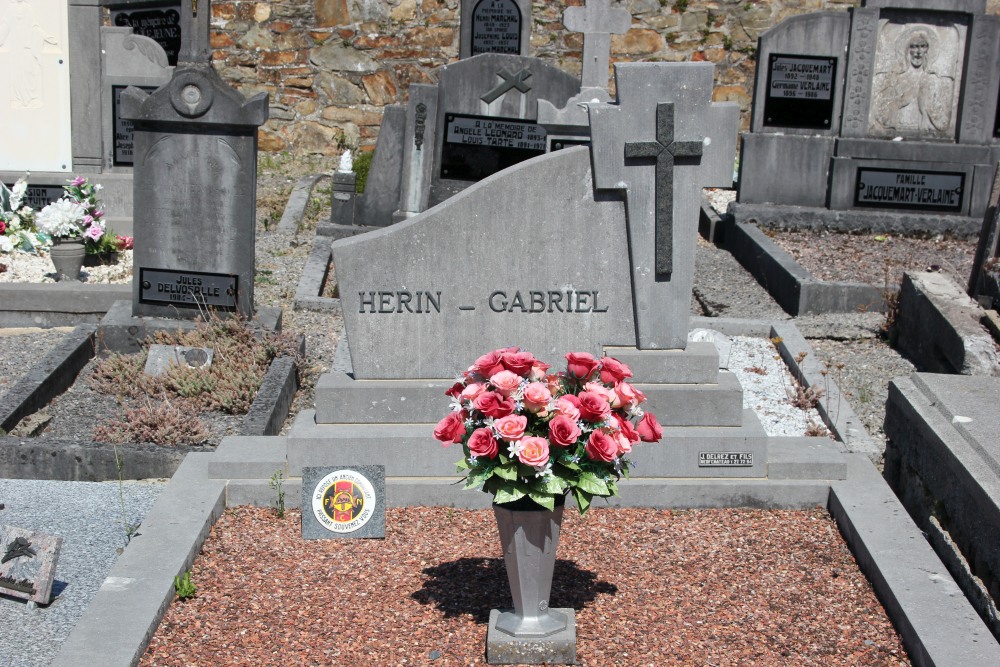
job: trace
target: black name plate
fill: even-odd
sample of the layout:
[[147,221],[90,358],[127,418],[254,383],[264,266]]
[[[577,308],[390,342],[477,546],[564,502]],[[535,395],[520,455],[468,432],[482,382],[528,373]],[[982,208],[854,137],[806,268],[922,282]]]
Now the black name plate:
[[113,25],[120,27],[132,27],[134,33],[152,38],[162,46],[166,53],[169,65],[176,66],[181,43],[180,3],[146,7],[141,10],[127,11],[120,9],[112,9],[110,13]]
[[829,129],[832,123],[837,65],[837,58],[779,54],[770,54],[768,64],[768,77],[764,108],[764,125],[816,129]]
[[[111,89],[112,99],[112,124],[114,135],[113,143],[114,147],[112,160],[113,166],[132,166],[134,161],[133,154],[134,141],[132,121],[120,117],[119,108],[121,94],[129,86],[123,85],[113,85]],[[152,93],[157,88],[150,86],[135,86],[147,93]]]
[[208,306],[228,310],[235,310],[238,291],[238,276],[234,275],[189,271],[175,271],[156,269],[140,268],[139,273],[140,284],[139,297],[140,303],[155,305],[171,305],[185,307]]
[[543,127],[533,122],[517,119],[454,114],[446,114],[446,120],[441,163],[441,178],[448,179],[477,181],[508,167],[546,152],[547,134]]
[[859,168],[857,173],[854,202],[854,206],[901,209],[931,210],[960,213],[962,209],[965,174],[960,172],[942,172],[872,168]]
[[[26,189],[21,204],[33,209],[39,211],[49,204],[58,200],[65,192],[61,186],[39,185],[31,185],[29,184]],[[7,189],[12,189],[14,184],[12,183],[5,183]]]
[[753,452],[699,452],[698,467],[753,467]]
[[522,18],[520,9],[514,0],[480,0],[473,10],[471,52],[473,56],[484,53],[494,53],[520,55],[521,49],[521,32]]

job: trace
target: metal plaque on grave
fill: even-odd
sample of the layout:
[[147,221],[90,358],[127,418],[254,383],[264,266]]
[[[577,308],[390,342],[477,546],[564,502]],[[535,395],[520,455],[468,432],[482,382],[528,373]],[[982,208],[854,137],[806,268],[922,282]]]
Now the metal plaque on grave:
[[0,593],[41,604],[47,604],[51,602],[54,577],[62,543],[62,537],[40,533],[9,525],[0,525]]
[[152,38],[161,45],[166,53],[169,65],[176,66],[181,45],[180,2],[160,5],[148,5],[140,9],[131,10],[123,9],[111,9],[111,24],[121,27],[131,27],[135,33]]
[[522,18],[520,9],[514,0],[480,0],[473,9],[471,51],[472,56],[484,53],[495,53],[515,55],[521,55]]
[[837,66],[837,58],[771,53],[768,60],[768,73],[763,124],[769,126],[817,129],[830,129],[833,117],[834,95]]
[[945,172],[876,168],[858,168],[855,189],[854,206],[865,207],[951,212],[957,213],[962,211],[965,174],[960,172]]
[[[121,118],[119,108],[121,93],[129,86],[121,85],[112,85],[111,89],[112,101],[112,118],[114,138],[112,162],[114,166],[132,166],[134,142],[133,131],[133,121]],[[156,90],[156,86],[136,86],[145,92],[150,93]]]
[[753,458],[753,452],[698,452],[698,468],[711,467],[752,467],[754,463]]
[[139,294],[140,303],[155,305],[168,305],[186,308],[200,308],[205,306],[226,310],[236,310],[239,277],[235,275],[190,271],[176,271],[157,269],[139,268],[140,287]]
[[547,138],[546,130],[536,123],[519,119],[457,114],[446,114],[441,157],[441,178],[470,181],[478,181],[506,168],[546,152]]
[[[35,210],[39,211],[47,205],[56,201],[66,193],[62,186],[48,185],[33,185],[29,184],[26,188],[22,203]],[[12,188],[14,184],[8,183],[7,187]]]

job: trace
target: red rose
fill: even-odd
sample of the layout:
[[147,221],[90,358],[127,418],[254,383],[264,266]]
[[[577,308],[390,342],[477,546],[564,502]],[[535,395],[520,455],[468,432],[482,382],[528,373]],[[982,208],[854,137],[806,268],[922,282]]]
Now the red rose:
[[450,413],[440,421],[434,430],[434,437],[446,446],[455,443],[460,442],[466,433],[466,428],[464,422],[468,415],[463,411]]
[[658,442],[662,437],[662,427],[658,422],[654,414],[650,412],[646,412],[638,424],[636,429],[639,434],[642,441],[647,442]]
[[488,378],[504,369],[502,362],[502,356],[505,350],[495,350],[479,357],[473,364],[473,369],[484,378]]
[[522,377],[527,377],[536,361],[534,357],[530,352],[522,351],[515,351],[513,352],[505,352],[502,356],[502,363],[506,369]]
[[590,459],[597,461],[608,462],[613,461],[618,451],[618,443],[610,436],[600,430],[596,430],[592,432],[585,449],[586,453]]
[[4,234],[6,230],[6,223],[2,220],[0,220],[0,235]]
[[607,398],[595,392],[585,391],[578,394],[580,416],[585,420],[593,422],[602,422],[610,415],[611,409],[610,404]]
[[514,412],[515,408],[515,402],[513,399],[504,397],[501,393],[490,391],[484,391],[475,398],[473,402],[473,407],[477,410],[492,418],[497,419],[508,415]]
[[599,362],[589,353],[574,352],[566,355],[568,374],[575,379],[582,380],[589,379],[590,375],[598,368]]
[[632,371],[627,365],[612,357],[604,357],[601,361],[601,366],[600,375],[601,381],[607,384],[614,385],[627,378],[632,377]]
[[553,445],[564,447],[568,447],[574,445],[581,435],[581,431],[575,420],[563,415],[558,415],[549,422],[549,437]]
[[479,428],[474,431],[469,438],[468,445],[471,455],[478,457],[485,457],[491,459],[496,458],[498,451],[497,442],[488,428]]
[[445,395],[449,396],[456,399],[460,397],[465,387],[465,384],[461,382],[456,382],[452,387],[445,391]]
[[631,422],[624,418],[619,417],[615,416],[620,432],[627,438],[630,443],[636,443],[640,441],[640,436]]

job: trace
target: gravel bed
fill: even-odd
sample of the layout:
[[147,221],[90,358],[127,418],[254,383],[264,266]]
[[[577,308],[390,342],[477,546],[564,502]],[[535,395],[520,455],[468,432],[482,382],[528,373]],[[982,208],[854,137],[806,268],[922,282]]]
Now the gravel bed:
[[[0,273],[0,283],[54,283],[56,276],[51,260],[46,253],[35,255],[23,253],[3,254],[0,257]],[[80,282],[87,284],[122,284],[131,281],[133,261],[133,250],[119,252],[119,259],[116,264],[90,267],[83,267],[81,271]]]
[[34,364],[44,358],[62,339],[65,334],[73,330],[70,326],[48,329],[26,328],[0,328],[0,397],[4,394],[26,374]]
[[[60,482],[0,479],[0,523],[61,536],[63,540],[55,574],[52,602],[46,606],[35,606],[17,598],[0,595],[0,667],[38,667],[52,660],[108,574],[119,552],[126,544],[117,482]],[[126,523],[139,525],[165,485],[165,480],[123,483]],[[108,640],[113,641],[114,630],[110,627]],[[135,540],[143,540],[141,526]]]
[[[578,664],[593,667],[695,665],[910,665],[900,640],[826,511],[596,509],[583,518],[569,507],[563,521],[550,605],[576,609]],[[374,665],[483,665],[489,609],[512,605],[492,512],[428,508],[387,509],[385,540],[301,540],[298,511],[277,520],[272,510],[243,507],[227,511],[216,525],[192,571],[197,597],[171,605],[140,665],[151,667],[363,664]]]

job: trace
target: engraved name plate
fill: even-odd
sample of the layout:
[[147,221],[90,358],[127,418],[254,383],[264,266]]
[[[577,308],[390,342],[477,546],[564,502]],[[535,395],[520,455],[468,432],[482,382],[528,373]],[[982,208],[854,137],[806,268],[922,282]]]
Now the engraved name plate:
[[768,77],[763,125],[817,129],[829,129],[832,123],[837,65],[837,58],[779,54],[770,54],[768,62]]
[[965,174],[958,172],[942,172],[872,168],[858,168],[854,202],[854,206],[902,209],[934,210],[953,212],[961,212],[962,208]]
[[141,303],[160,305],[166,304],[187,307],[209,306],[229,310],[235,310],[238,291],[238,276],[234,275],[189,271],[176,271],[144,268],[140,268],[139,273],[140,284],[139,297]]
[[706,467],[753,467],[753,452],[699,452],[698,466],[701,468]]
[[547,134],[543,127],[533,122],[517,119],[455,114],[446,114],[446,124],[442,148],[441,177],[449,179],[477,181],[508,167],[546,152]]
[[513,55],[520,55],[521,45],[521,11],[514,0],[479,0],[473,11],[472,39],[471,52],[473,56],[485,53],[497,53]]

